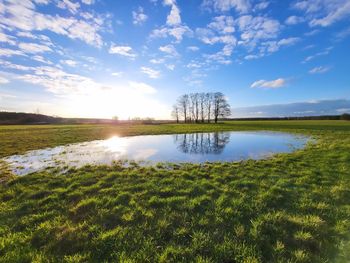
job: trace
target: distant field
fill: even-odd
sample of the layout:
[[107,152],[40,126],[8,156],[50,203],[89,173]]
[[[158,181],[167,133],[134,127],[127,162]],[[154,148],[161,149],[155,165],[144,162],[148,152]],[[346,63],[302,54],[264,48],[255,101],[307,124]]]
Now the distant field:
[[233,130],[277,130],[301,133],[313,136],[318,143],[308,145],[306,149],[289,154],[281,154],[267,160],[224,163],[169,165],[158,165],[154,167],[141,167],[135,164],[127,168],[117,164],[113,166],[90,166],[70,171],[60,176],[52,172],[43,172],[16,178],[0,167],[0,262],[256,262],[350,262],[350,122],[342,121],[233,121],[219,124],[159,125],[54,125],[32,126],[0,126],[0,157],[35,149],[91,140],[108,138],[115,135],[157,134]]

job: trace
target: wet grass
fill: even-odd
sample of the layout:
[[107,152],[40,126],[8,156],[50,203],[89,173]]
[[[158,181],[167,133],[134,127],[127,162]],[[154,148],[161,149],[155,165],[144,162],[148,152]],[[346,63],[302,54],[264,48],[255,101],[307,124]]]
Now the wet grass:
[[[308,145],[306,149],[290,154],[281,154],[267,160],[230,163],[186,164],[182,165],[162,164],[152,167],[139,167],[136,163],[127,168],[116,163],[112,166],[91,166],[70,170],[64,175],[58,175],[53,172],[41,172],[18,178],[9,177],[0,185],[0,262],[349,262],[350,210],[350,122],[293,122],[230,122],[218,126],[210,125],[155,125],[128,127],[92,126],[76,127],[81,131],[73,131],[73,126],[38,127],[38,131],[23,130],[31,147],[52,146],[73,141],[75,133],[77,141],[83,138],[104,138],[112,134],[131,134],[183,132],[199,130],[208,131],[216,129],[225,130],[267,129],[297,132],[311,135],[317,138],[317,143]],[[6,133],[15,140],[22,127],[8,127]],[[34,139],[39,134],[48,134],[54,141]],[[6,147],[0,149],[4,156],[14,151]],[[22,152],[27,147],[15,141]],[[94,129],[99,130],[98,135],[92,133]],[[57,131],[66,128],[67,132]],[[7,144],[0,139],[2,146]]]

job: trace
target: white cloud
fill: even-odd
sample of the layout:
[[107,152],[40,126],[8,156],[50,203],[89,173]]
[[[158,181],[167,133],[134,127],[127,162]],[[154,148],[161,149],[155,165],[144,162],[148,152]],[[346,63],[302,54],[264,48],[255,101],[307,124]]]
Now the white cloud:
[[74,3],[69,0],[60,0],[57,4],[58,7],[62,9],[66,9],[70,11],[72,14],[76,14],[77,13],[79,8],[80,8],[80,4],[77,2]]
[[214,61],[220,64],[224,64],[227,65],[232,63],[232,61],[228,58],[232,55],[233,49],[234,47],[231,45],[225,45],[222,50],[213,54],[209,54],[204,55],[208,64],[212,63]]
[[270,3],[268,1],[264,1],[262,2],[261,2],[255,5],[254,8],[255,12],[257,10],[261,10],[266,9],[269,5]]
[[306,57],[302,63],[306,63],[320,56],[324,56],[329,54],[333,47],[329,47],[327,48],[323,51],[317,53],[313,55]]
[[288,38],[285,38],[278,41],[278,44],[281,46],[285,46],[292,45],[300,41],[301,39],[298,37],[292,37]]
[[310,49],[315,48],[315,45],[312,44],[310,45],[305,46],[302,50],[306,50]]
[[213,18],[211,23],[207,27],[222,34],[232,33],[235,31],[234,24],[234,20],[232,16],[227,16],[221,15],[223,16],[218,16]]
[[203,43],[211,45],[218,44],[224,44],[221,50],[215,53],[211,54],[204,54],[203,56],[206,60],[207,65],[213,62],[221,64],[231,64],[232,62],[230,58],[232,54],[233,50],[237,43],[237,38],[232,34],[236,31],[234,26],[235,22],[231,16],[225,16],[221,15],[213,18],[206,28],[197,28],[196,32],[197,36]]
[[261,57],[262,56],[256,55],[255,55],[249,54],[251,55],[246,55],[244,58],[244,59],[249,60],[257,59]]
[[82,0],[82,4],[83,3],[87,5],[89,5],[94,4],[94,0]]
[[235,37],[236,36],[234,36],[230,34],[222,35],[218,35],[212,31],[208,29],[204,28],[198,28],[196,31],[198,37],[203,43],[212,45],[217,43],[221,43],[235,45],[237,41]]
[[31,56],[30,58],[36,61],[46,64],[52,65],[53,63],[50,61],[39,55],[34,55],[36,56]]
[[158,28],[153,30],[150,35],[151,38],[164,38],[170,36],[174,37],[175,38],[177,43],[180,43],[185,35],[187,35],[191,36],[193,32],[192,31],[189,27],[184,24],[181,23],[180,11],[176,3],[176,0],[163,0],[163,4],[171,7],[171,9],[170,13],[167,17],[167,19],[166,24]]
[[14,45],[16,44],[15,37],[8,35],[1,31],[1,27],[0,30],[0,42],[4,42],[10,44],[10,45]]
[[[8,100],[9,99],[13,99],[18,97],[16,96],[11,94],[5,93],[0,93],[0,100],[4,99]],[[12,111],[14,110],[9,110],[2,108],[0,108],[0,111],[4,110],[7,111]],[[0,78],[0,85],[1,83],[1,76]]]
[[199,49],[199,47],[195,46],[188,46],[187,49],[191,51],[198,51]]
[[204,43],[211,45],[218,43],[220,43],[231,46],[235,46],[237,42],[236,38],[233,34],[235,31],[233,18],[230,16],[219,16],[213,18],[211,23],[208,24],[206,28],[197,28],[196,32],[199,39]]
[[303,22],[306,20],[302,17],[296,16],[289,16],[285,21],[286,24],[289,25],[295,25]]
[[173,71],[175,69],[175,65],[173,64],[167,64],[166,66],[168,69]]
[[164,4],[168,6],[171,6],[170,14],[167,16],[167,20],[166,24],[170,26],[178,25],[181,24],[180,10],[179,9],[176,3],[176,0],[164,0]]
[[165,60],[161,58],[159,59],[152,59],[151,58],[150,63],[155,64],[163,64]]
[[186,67],[189,68],[193,69],[194,67],[196,69],[197,67],[197,69],[202,67],[203,65],[200,63],[194,61],[190,61],[192,62],[188,63]]
[[251,4],[249,0],[204,0],[202,4],[204,8],[214,9],[215,11],[224,12],[232,10],[230,9],[234,9],[238,12],[243,13],[247,13],[251,8]]
[[255,40],[276,38],[279,33],[281,28],[280,24],[277,20],[266,17],[258,16],[254,17],[250,15],[240,16],[236,21],[238,27],[241,32],[241,37],[242,41],[246,42]]
[[322,74],[328,72],[330,69],[330,67],[320,66],[318,67],[316,67],[310,70],[309,73],[312,74]]
[[[71,17],[62,17],[58,15],[53,16],[51,15],[39,13],[36,9],[35,4],[28,0],[14,1],[4,0],[5,4],[1,6],[2,10],[0,13],[0,24],[9,29],[18,29],[26,32],[33,31],[41,31],[48,30],[57,34],[63,35],[73,39],[79,39],[91,45],[101,47],[103,43],[102,38],[99,34],[98,31],[102,30],[101,24],[96,22],[96,20],[88,21]],[[68,1],[64,1],[63,4],[67,5]],[[73,10],[75,8],[69,7]]]
[[61,63],[67,65],[71,67],[75,67],[77,65],[77,61],[71,60],[60,60]]
[[125,56],[131,58],[135,58],[137,56],[133,51],[133,49],[129,46],[118,46],[114,44],[112,44],[109,50],[109,53],[112,54],[117,54],[123,56]]
[[84,21],[80,20],[79,21],[75,21],[68,29],[68,34],[67,36],[73,39],[80,39],[84,41],[89,44],[94,45],[101,47],[103,43],[102,40],[101,36],[97,33],[97,30],[99,30],[100,26],[96,24],[92,25]]
[[306,36],[311,36],[315,35],[321,31],[317,29],[313,29],[315,30],[312,30],[303,34]]
[[153,94],[157,92],[157,90],[153,87],[145,83],[139,82],[129,82],[129,85],[138,92],[146,94]]
[[292,37],[288,38],[285,38],[278,41],[270,41],[262,43],[262,45],[260,48],[260,53],[261,55],[265,55],[265,52],[270,53],[276,52],[277,51],[283,46],[290,46],[295,44],[301,40],[300,38],[296,37]]
[[19,70],[27,71],[33,69],[32,67],[21,65],[15,64],[8,61],[7,61],[0,59],[0,63],[1,67],[8,68],[12,69]]
[[350,26],[341,31],[337,33],[336,34],[336,38],[339,40],[343,39],[349,36],[350,34]]
[[182,41],[184,35],[190,35],[192,34],[192,30],[187,26],[183,25],[179,25],[172,27],[164,26],[160,28],[156,29],[154,29],[151,33],[150,37],[153,38],[164,38],[168,36],[171,36],[175,38],[178,43]]
[[203,81],[201,80],[189,80],[188,83],[190,86],[199,87],[201,87],[203,85]]
[[318,26],[326,27],[331,25],[338,21],[349,18],[350,13],[350,1],[338,0],[297,0],[293,5],[294,8],[303,11],[308,20],[311,27]]
[[[183,78],[184,82],[185,80],[189,86],[197,87],[201,87],[203,84],[203,82],[202,78],[207,76],[205,74],[199,73],[198,68],[193,69],[193,67],[191,73],[189,76]],[[195,63],[194,61],[193,63]]]
[[58,95],[67,95],[78,94],[82,95],[87,94],[93,94],[94,91],[101,89],[101,86],[91,79],[87,77],[75,74],[68,73],[59,68],[47,66],[43,66],[34,68],[32,73],[28,74],[22,74],[17,77],[20,80],[45,87],[48,91]]
[[341,108],[339,109],[335,110],[340,113],[350,113],[350,108]]
[[181,25],[168,29],[168,34],[174,37],[177,41],[177,42],[181,42],[185,34],[191,35],[192,34],[192,30],[187,26],[183,25]]
[[33,35],[31,32],[24,31],[26,32],[21,31],[16,34],[20,37],[30,38],[33,39],[37,39],[37,36]]
[[274,80],[270,81],[262,80],[254,81],[256,82],[252,83],[251,88],[270,88],[275,89],[273,88],[278,88],[282,87],[286,85],[286,80],[282,78],[281,78]]
[[34,0],[34,2],[38,4],[45,5],[49,4],[50,0]]
[[85,56],[81,56],[81,58],[93,64],[98,64],[99,62],[98,61],[95,57]]
[[160,45],[159,50],[163,52],[173,56],[177,56],[178,54],[174,46],[170,44],[169,45],[161,46]]
[[16,34],[18,35],[16,36],[22,37],[34,39],[36,38],[32,33],[25,31],[26,32],[22,31],[18,31]]
[[5,78],[0,76],[0,84],[6,84],[10,82],[9,80]]
[[34,43],[19,43],[18,47],[23,51],[26,53],[33,53],[31,54],[38,53],[43,53],[52,51],[53,50],[49,47],[45,45]]
[[18,50],[14,50],[5,48],[1,48],[0,46],[0,58],[1,56],[6,57],[10,57],[16,55],[21,56],[25,56],[25,55],[22,51]]
[[148,17],[145,13],[144,15],[144,11],[142,7],[138,7],[138,10],[137,11],[133,11],[132,14],[133,20],[133,24],[138,25],[140,25],[144,23],[148,18]]
[[26,31],[20,31],[16,33],[18,37],[27,38],[35,40],[37,40],[42,44],[49,46],[54,46],[54,45],[49,37],[45,35],[39,34],[36,33],[35,35],[30,32]]
[[123,74],[123,72],[112,72],[111,75],[117,77],[121,77]]
[[160,71],[155,70],[148,67],[141,67],[141,72],[147,75],[148,75],[149,79],[150,78],[156,79],[160,77]]

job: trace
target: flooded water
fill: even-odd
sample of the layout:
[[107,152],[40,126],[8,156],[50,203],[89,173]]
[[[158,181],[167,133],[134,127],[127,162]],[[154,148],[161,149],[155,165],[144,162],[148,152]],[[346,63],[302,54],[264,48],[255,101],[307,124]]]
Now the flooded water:
[[134,136],[132,137],[115,137],[105,140],[99,140],[31,151],[21,155],[15,155],[4,158],[14,173],[18,175],[23,175],[52,167],[64,168],[65,167],[79,167],[89,164],[110,164],[114,161],[125,160],[145,161],[145,165],[160,162],[173,162],[177,163],[188,162],[196,163],[220,161],[235,161],[247,159],[257,159],[266,158],[276,153],[292,152],[297,149],[303,148],[309,139],[303,136],[298,136],[286,133],[265,132],[225,132],[161,135]]

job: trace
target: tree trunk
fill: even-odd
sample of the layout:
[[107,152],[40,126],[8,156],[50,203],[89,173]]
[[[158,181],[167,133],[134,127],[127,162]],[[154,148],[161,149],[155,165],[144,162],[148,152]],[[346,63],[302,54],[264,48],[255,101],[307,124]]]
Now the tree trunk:
[[208,112],[208,123],[210,123],[210,118],[211,114],[210,116],[211,112],[211,109],[209,105]]

